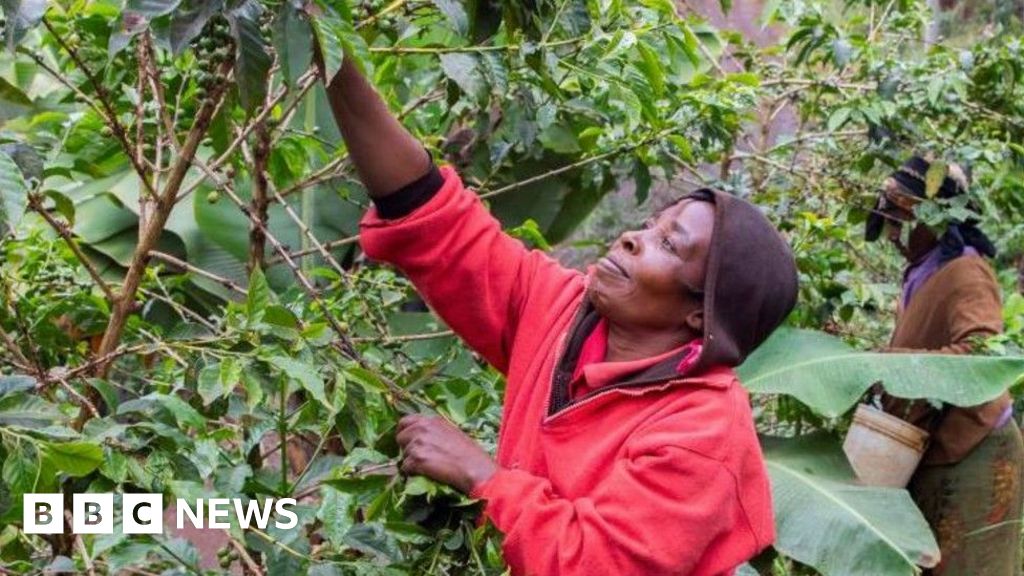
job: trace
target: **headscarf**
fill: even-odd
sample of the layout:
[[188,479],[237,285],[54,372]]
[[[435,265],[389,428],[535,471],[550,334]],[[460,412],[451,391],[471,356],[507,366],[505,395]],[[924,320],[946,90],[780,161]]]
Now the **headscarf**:
[[[865,240],[874,241],[880,236],[886,219],[890,218],[894,207],[909,209],[926,197],[926,174],[932,164],[919,156],[913,156],[890,175],[899,185],[900,191],[884,191],[880,194],[872,211],[868,217],[865,227]],[[972,247],[980,253],[991,258],[998,252],[990,239],[977,227],[978,221],[972,217],[965,220],[955,220],[949,223],[939,242],[942,263],[959,257],[967,246]],[[935,196],[940,199],[950,199],[967,193],[964,183],[950,176],[948,166],[947,172]],[[977,213],[977,208],[972,202],[967,207]]]

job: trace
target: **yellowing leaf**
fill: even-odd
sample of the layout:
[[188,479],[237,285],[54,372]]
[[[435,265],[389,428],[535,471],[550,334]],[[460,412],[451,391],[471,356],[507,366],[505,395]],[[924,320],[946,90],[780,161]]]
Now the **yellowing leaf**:
[[935,197],[939,191],[946,176],[948,171],[947,166],[943,161],[936,161],[931,163],[929,168],[925,175],[925,196],[930,199]]

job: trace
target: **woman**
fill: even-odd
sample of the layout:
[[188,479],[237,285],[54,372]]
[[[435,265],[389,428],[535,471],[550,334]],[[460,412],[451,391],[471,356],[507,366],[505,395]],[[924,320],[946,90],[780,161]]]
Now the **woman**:
[[796,301],[796,270],[786,244],[755,206],[712,190],[693,194],[655,215],[643,230],[623,234],[586,274],[570,270],[507,235],[451,168],[435,168],[419,143],[393,118],[375,91],[347,60],[340,72],[327,83],[330,102],[353,161],[374,205],[361,222],[361,243],[368,257],[392,263],[411,279],[426,301],[462,339],[508,378],[497,455],[493,460],[477,442],[441,418],[412,415],[400,420],[397,439],[404,452],[402,471],[442,481],[485,502],[485,514],[504,535],[503,553],[514,574],[572,575],[684,574],[702,576],[726,574],[774,541],[769,485],[747,397],[732,370],[782,322]]
[[[926,402],[909,402],[889,397],[883,402],[887,411],[931,432],[931,443],[908,489],[931,525],[941,549],[942,561],[931,574],[954,576],[1012,576],[1020,573],[1020,522],[1022,514],[1021,474],[1024,454],[1020,430],[1013,420],[1011,398],[1007,393],[981,406],[962,408],[947,406],[936,409]],[[926,224],[914,222],[914,207],[927,196],[926,177],[932,164],[916,155],[886,179],[875,209],[867,221],[866,240],[877,240],[883,230],[908,262],[889,351],[970,354],[979,340],[1002,331],[1002,308],[998,283],[986,259],[995,256],[995,248],[973,220],[950,223],[939,237]],[[961,168],[951,164],[935,196],[946,200],[966,193],[968,182]]]

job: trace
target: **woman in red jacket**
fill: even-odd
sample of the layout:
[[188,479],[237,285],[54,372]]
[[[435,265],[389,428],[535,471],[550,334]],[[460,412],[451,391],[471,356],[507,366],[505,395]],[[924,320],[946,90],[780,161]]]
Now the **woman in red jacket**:
[[348,62],[327,84],[331,105],[356,168],[374,203],[361,224],[361,243],[368,257],[391,263],[409,277],[429,305],[468,344],[508,378],[496,458],[445,419],[412,415],[401,420],[397,439],[404,451],[403,472],[431,477],[485,501],[485,514],[505,536],[502,553],[515,575],[682,574],[704,576],[726,574],[774,541],[769,484],[747,397],[732,370],[784,320],[796,301],[796,270],[789,247],[758,209],[746,202],[708,189],[694,193],[655,215],[643,230],[624,233],[586,274],[566,269],[540,251],[530,251],[505,233],[472,191],[466,189],[452,168],[435,168],[420,145],[392,116],[373,89]]

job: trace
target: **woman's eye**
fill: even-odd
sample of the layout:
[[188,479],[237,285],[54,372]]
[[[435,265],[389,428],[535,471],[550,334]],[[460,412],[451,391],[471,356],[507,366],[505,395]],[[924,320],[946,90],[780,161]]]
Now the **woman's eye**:
[[671,252],[674,252],[674,247],[671,242],[667,237],[666,237],[662,239],[661,244],[662,247]]

